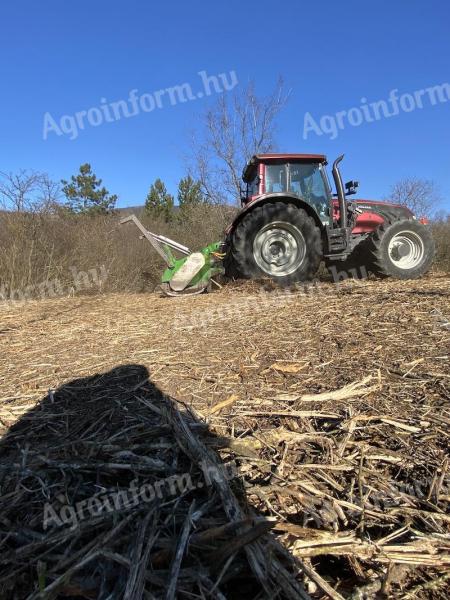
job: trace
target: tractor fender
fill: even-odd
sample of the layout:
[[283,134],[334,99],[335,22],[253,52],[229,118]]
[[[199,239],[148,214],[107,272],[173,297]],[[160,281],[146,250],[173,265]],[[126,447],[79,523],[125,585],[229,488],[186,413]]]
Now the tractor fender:
[[245,215],[256,207],[271,202],[278,201],[295,204],[299,208],[304,209],[307,214],[312,217],[322,232],[324,230],[324,226],[319,217],[319,216],[312,206],[296,195],[284,192],[276,192],[261,195],[247,203],[243,208],[236,216],[232,222],[225,231],[225,236],[228,238],[234,231]]

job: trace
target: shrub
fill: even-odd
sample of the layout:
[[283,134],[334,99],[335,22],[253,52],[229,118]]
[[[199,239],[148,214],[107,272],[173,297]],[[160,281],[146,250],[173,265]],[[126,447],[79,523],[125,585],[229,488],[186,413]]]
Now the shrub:
[[450,216],[446,216],[442,217],[432,223],[432,230],[436,245],[436,253],[435,264],[436,268],[445,272],[450,273]]
[[[0,212],[0,298],[25,298],[42,296],[57,283],[64,293],[95,292],[99,290],[112,292],[121,291],[137,292],[154,289],[159,282],[164,263],[147,242],[139,239],[139,231],[130,224],[120,226],[119,222],[123,215],[73,215],[61,210],[51,214],[8,212]],[[138,215],[149,230],[168,236],[195,250],[211,242],[222,238],[224,228],[231,218],[229,207],[217,206],[194,206],[183,210],[171,224],[162,219],[153,219],[143,214]],[[100,279],[92,285],[76,285],[76,274],[82,273],[89,274],[91,284],[96,273]]]

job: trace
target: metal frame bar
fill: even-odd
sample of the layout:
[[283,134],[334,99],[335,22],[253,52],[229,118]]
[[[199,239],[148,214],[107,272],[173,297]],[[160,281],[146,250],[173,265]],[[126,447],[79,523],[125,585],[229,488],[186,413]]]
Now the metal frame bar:
[[172,264],[172,258],[165,249],[164,246],[167,246],[185,255],[191,254],[189,248],[167,237],[155,234],[147,230],[136,216],[133,214],[127,217],[126,217],[120,221],[120,224],[124,224],[132,221],[136,225],[143,235],[150,243],[153,247],[170,267]]

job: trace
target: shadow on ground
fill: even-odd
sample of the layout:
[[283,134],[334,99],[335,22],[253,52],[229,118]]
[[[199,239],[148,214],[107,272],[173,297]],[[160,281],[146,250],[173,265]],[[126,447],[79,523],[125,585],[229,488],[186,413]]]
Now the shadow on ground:
[[71,381],[48,395],[12,427],[0,443],[0,592],[3,599],[30,598],[73,598],[118,599],[198,597],[227,598],[307,598],[306,594],[295,578],[298,568],[293,558],[279,546],[270,532],[271,522],[246,508],[245,496],[232,455],[228,463],[221,460],[213,449],[219,443],[208,427],[189,410],[163,394],[151,381],[147,369],[141,365],[131,364],[117,367],[106,373]]

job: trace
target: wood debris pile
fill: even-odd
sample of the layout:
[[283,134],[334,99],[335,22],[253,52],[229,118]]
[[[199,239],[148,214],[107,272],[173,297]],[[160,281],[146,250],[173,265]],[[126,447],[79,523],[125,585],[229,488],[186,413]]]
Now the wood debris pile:
[[[234,402],[228,413],[229,425],[235,436],[221,452],[225,458],[229,452],[239,458],[248,501],[259,515],[277,516],[275,528],[283,544],[302,565],[311,592],[323,592],[334,598],[358,597],[358,591],[367,587],[372,595],[379,593],[387,597],[403,596],[405,586],[426,568],[435,572],[434,587],[446,594],[450,564],[450,487],[448,449],[448,403],[441,399],[433,407],[412,405],[410,411],[399,414],[392,407],[379,410],[380,400],[387,387],[381,378],[370,377],[332,392],[296,396],[286,394],[272,407],[262,410],[248,402]],[[439,387],[439,382],[420,375],[422,383]],[[412,377],[402,386],[412,385],[418,381]],[[288,371],[294,370],[295,365],[291,363]]]
[[[0,581],[2,598],[337,598],[447,599],[450,585],[449,444],[450,408],[450,278],[432,275],[417,282],[374,281],[348,282],[281,295],[253,284],[226,287],[217,294],[169,300],[152,295],[114,295],[102,297],[54,299],[4,307],[0,317],[0,427]],[[125,507],[122,499],[145,486],[161,484],[162,493]],[[97,497],[103,508],[95,515]]]

